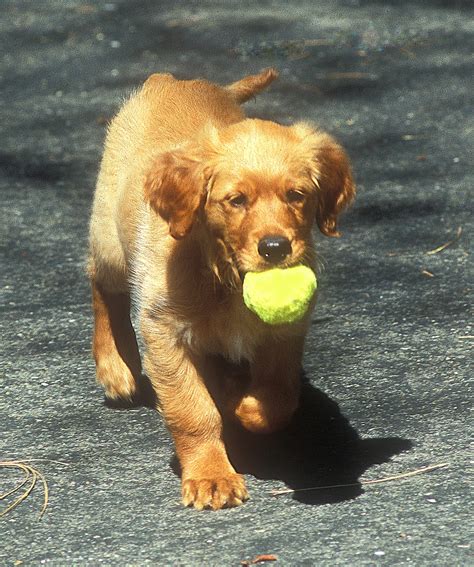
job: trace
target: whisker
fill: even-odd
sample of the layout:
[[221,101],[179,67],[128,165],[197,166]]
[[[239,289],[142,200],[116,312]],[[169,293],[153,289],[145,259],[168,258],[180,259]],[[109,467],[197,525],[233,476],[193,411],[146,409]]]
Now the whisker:
[[327,260],[324,257],[319,254],[318,253],[315,257],[316,272],[321,273],[326,271],[327,264]]

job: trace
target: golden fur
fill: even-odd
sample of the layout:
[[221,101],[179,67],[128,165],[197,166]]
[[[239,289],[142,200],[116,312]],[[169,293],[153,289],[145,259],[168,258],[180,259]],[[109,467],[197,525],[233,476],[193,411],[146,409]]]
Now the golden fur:
[[[183,503],[199,509],[240,505],[248,496],[243,479],[230,464],[222,439],[222,414],[238,420],[252,432],[271,432],[287,424],[298,404],[302,350],[309,317],[297,324],[272,327],[261,322],[242,302],[241,284],[244,274],[277,265],[314,264],[311,230],[315,219],[323,234],[337,236],[336,217],[355,194],[348,159],[340,146],[329,136],[304,123],[286,127],[273,122],[246,118],[239,104],[249,99],[275,79],[278,73],[270,69],[223,87],[201,80],[180,81],[167,74],[154,74],[124,105],[109,127],[91,218],[89,275],[92,283],[95,326],[93,346],[98,378],[110,398],[132,398],[141,372],[140,356],[129,313],[131,292],[138,303],[141,330],[146,346],[144,364],[172,435],[181,466]],[[268,236],[282,238],[288,247],[279,258],[270,260],[259,248]]]

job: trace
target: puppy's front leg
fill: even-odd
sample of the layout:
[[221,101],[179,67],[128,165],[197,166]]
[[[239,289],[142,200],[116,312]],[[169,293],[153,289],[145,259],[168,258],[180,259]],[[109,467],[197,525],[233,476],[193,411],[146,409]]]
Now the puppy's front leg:
[[250,367],[251,380],[248,389],[234,410],[235,414],[245,428],[256,433],[269,433],[279,430],[289,423],[299,403],[301,375],[301,366],[304,337],[292,337],[279,340],[275,339],[270,339],[258,349],[255,357]]
[[217,509],[239,505],[248,498],[243,477],[236,473],[228,458],[222,438],[222,422],[221,417],[204,383],[203,374],[206,370],[206,362],[188,352],[182,346],[177,346],[173,336],[164,329],[145,324],[143,334],[148,347],[145,359],[145,369],[158,396],[164,417],[173,437],[182,472],[182,500],[184,505],[193,506],[197,509],[209,508]]

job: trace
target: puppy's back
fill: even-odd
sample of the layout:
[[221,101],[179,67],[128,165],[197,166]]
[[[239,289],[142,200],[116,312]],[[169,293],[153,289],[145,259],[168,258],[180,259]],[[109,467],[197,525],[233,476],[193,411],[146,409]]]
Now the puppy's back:
[[273,69],[266,69],[259,74],[246,77],[234,83],[223,87],[204,80],[177,80],[170,74],[153,74],[147,79],[142,88],[131,96],[111,123],[107,135],[99,182],[107,177],[107,184],[112,192],[132,175],[141,177],[151,156],[191,140],[210,122],[219,129],[246,118],[239,104],[244,102],[268,86],[279,74]]
[[111,124],[106,143],[106,150],[119,151],[122,156],[139,158],[150,151],[157,153],[192,139],[210,121],[218,128],[244,119],[244,114],[232,95],[223,88],[203,80],[182,81],[166,74],[154,74],[147,79],[142,88],[127,101]]

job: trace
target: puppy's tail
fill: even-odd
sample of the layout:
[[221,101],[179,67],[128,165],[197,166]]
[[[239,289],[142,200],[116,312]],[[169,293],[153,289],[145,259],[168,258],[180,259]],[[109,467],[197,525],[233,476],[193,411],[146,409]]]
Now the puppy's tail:
[[224,87],[227,92],[229,92],[237,103],[243,103],[247,101],[263,90],[275,80],[279,75],[278,71],[273,68],[267,68],[259,73],[259,74],[247,76],[240,80]]

